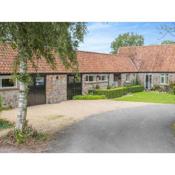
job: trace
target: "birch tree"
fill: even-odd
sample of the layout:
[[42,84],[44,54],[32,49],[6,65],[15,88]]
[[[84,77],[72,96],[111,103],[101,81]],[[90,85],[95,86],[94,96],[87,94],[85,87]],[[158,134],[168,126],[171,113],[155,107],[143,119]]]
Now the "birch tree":
[[86,25],[83,23],[56,23],[52,22],[44,23],[20,22],[10,22],[8,23],[0,23],[0,40],[1,42],[9,45],[10,44],[13,49],[16,49],[18,54],[15,60],[15,67],[16,77],[19,83],[19,90],[18,113],[16,123],[16,129],[22,131],[23,131],[26,123],[27,107],[27,102],[28,88],[30,81],[30,76],[27,71],[28,66],[27,62],[31,62],[34,67],[36,67],[35,63],[35,59],[40,59],[42,56],[53,69],[54,67],[55,57],[55,53],[59,54],[60,58],[63,63],[67,68],[73,65],[76,65],[76,50],[79,44],[79,43],[83,41],[83,37],[86,31]]

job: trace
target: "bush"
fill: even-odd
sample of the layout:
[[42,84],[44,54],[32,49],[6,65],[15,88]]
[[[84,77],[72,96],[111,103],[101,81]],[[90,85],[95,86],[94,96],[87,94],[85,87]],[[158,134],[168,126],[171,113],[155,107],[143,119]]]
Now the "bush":
[[0,119],[0,129],[5,129],[13,127],[14,125],[10,122],[6,120],[2,119]]
[[119,87],[118,88],[106,89],[95,90],[94,93],[96,95],[104,95],[108,98],[110,99],[111,98],[115,98],[120,97],[127,94],[128,93],[140,92],[144,90],[144,87],[139,85],[137,85],[135,86]]
[[161,92],[162,91],[162,87],[161,89],[160,85],[154,85],[152,89],[150,90],[157,91]]
[[111,89],[112,88],[109,84],[107,87],[107,89]]
[[48,137],[47,134],[38,132],[38,131],[34,129],[30,126],[26,126],[23,131],[17,130],[16,129],[9,131],[7,135],[3,137],[3,141],[2,143],[19,144],[25,144],[30,145],[30,144],[42,142],[47,140]]
[[76,100],[95,100],[102,99],[106,99],[106,96],[104,95],[76,95],[78,96],[74,96],[73,99]]
[[174,85],[172,89],[173,93],[174,95],[175,93],[175,87]]
[[114,98],[122,96],[128,93],[127,87],[122,87],[118,88],[108,89],[103,89],[94,91],[94,94],[99,95],[104,95],[108,98]]
[[134,93],[135,92],[140,92],[144,90],[144,87],[140,85],[136,85],[134,86],[128,86],[127,89],[128,87],[128,92]]
[[96,88],[96,89],[100,89],[100,87],[97,83]]
[[2,109],[2,97],[0,95],[0,112]]

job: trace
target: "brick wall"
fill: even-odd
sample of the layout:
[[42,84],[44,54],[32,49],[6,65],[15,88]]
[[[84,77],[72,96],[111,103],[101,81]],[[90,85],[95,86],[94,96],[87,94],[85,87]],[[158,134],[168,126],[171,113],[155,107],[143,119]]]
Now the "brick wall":
[[58,75],[47,75],[46,78],[46,103],[57,103],[61,101],[63,101],[67,99],[67,75],[65,74],[61,75],[57,74]]

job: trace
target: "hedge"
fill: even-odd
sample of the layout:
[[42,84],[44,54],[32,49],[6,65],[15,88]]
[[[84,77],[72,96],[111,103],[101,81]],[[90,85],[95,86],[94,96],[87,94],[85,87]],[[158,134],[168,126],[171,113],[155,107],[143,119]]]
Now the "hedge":
[[128,86],[127,89],[128,87],[128,92],[134,93],[135,92],[140,92],[144,90],[144,87],[140,85],[136,85],[134,86]]
[[95,100],[102,99],[106,99],[106,96],[104,95],[76,95],[78,96],[74,96],[73,99],[76,100]]
[[144,90],[144,87],[139,85],[134,85],[136,86],[131,86],[121,87],[110,89],[98,89],[93,91],[93,94],[96,95],[104,95],[108,98],[115,98],[120,97],[127,94],[128,93],[140,92]]

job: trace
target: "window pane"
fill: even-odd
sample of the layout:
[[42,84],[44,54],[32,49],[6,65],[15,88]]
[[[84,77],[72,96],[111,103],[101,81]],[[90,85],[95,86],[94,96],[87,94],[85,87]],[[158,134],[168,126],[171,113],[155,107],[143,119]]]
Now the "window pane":
[[166,82],[165,82],[167,85],[169,80],[168,79],[168,74],[166,74]]
[[165,81],[164,76],[161,76],[161,82],[162,84],[166,82]]
[[101,81],[102,80],[102,76],[101,75],[97,75],[96,78],[97,81]]
[[89,76],[89,81],[93,81],[93,76]]
[[88,81],[88,76],[86,76],[85,80]]
[[12,79],[7,79],[9,78],[5,79],[2,79],[2,87],[14,87],[15,85]]
[[43,86],[44,84],[44,77],[36,77],[36,84],[35,82],[36,86]]

